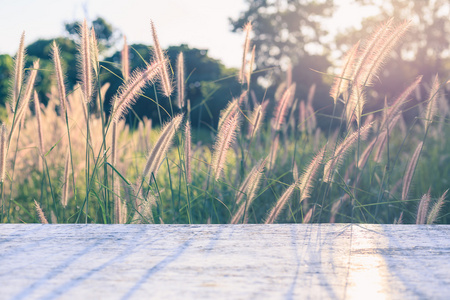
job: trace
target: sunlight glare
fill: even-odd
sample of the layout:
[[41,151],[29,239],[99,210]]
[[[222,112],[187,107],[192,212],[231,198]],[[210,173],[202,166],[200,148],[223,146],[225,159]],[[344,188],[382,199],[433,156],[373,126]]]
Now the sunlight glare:
[[378,14],[379,12],[378,8],[371,6],[362,6],[352,1],[345,0],[347,1],[339,1],[336,5],[336,11],[330,19],[324,21],[324,25],[327,30],[329,30],[332,35],[336,34],[339,30],[347,29],[353,27],[358,30],[362,28],[361,21],[365,18]]
[[351,259],[347,285],[347,295],[348,299],[385,299],[389,298],[391,288],[388,279],[392,277],[382,253],[372,253],[380,248],[389,244],[389,241],[381,234],[375,239],[364,238],[365,228],[358,232],[354,233],[353,239]]

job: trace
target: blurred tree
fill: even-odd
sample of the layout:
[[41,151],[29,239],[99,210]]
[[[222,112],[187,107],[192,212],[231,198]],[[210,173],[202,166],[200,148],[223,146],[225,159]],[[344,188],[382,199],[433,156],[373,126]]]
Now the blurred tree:
[[5,105],[9,100],[11,88],[10,74],[12,74],[14,66],[13,58],[7,54],[5,55],[0,55],[0,120],[4,120],[6,118],[6,114]]
[[298,64],[300,60],[308,56],[318,54],[326,54],[328,50],[321,39],[326,35],[326,31],[321,27],[321,21],[325,18],[330,16],[333,10],[333,0],[327,0],[317,1],[295,0],[245,0],[248,4],[248,9],[241,13],[240,17],[235,20],[230,19],[232,26],[234,32],[241,30],[246,23],[251,20],[254,34],[251,43],[256,46],[256,63],[259,68],[264,68],[276,66],[289,63]]

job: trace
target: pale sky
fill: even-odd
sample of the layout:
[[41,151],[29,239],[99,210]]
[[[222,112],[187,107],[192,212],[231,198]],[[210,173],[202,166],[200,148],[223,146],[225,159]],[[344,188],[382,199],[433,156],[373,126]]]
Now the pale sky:
[[[239,66],[240,62],[242,38],[240,34],[230,33],[229,17],[236,18],[245,7],[244,0],[228,0],[224,1],[208,0],[129,0],[125,1],[103,0],[0,0],[2,7],[0,11],[0,53],[14,54],[17,50],[22,31],[26,32],[26,45],[40,38],[53,38],[64,34],[64,23],[76,20],[81,20],[85,17],[91,21],[100,16],[117,28],[126,35],[129,44],[135,43],[152,44],[150,28],[150,19],[154,22],[157,30],[160,42],[163,47],[185,43],[192,47],[203,49],[209,49],[209,55],[214,58],[220,59],[228,66]],[[87,16],[84,8],[87,7]]]
[[[243,37],[240,33],[232,33],[228,18],[237,18],[246,7],[244,0],[104,0],[0,0],[2,8],[0,12],[0,54],[6,53],[13,56],[17,50],[22,30],[26,33],[26,44],[32,43],[39,38],[54,38],[64,33],[64,22],[70,22],[86,18],[91,21],[100,16],[128,37],[128,44],[139,43],[151,45],[152,41],[150,29],[150,20],[153,20],[157,29],[160,42],[163,47],[184,43],[192,47],[209,50],[209,56],[222,61],[228,67],[239,67],[241,61]],[[358,26],[359,21],[351,7],[347,4],[352,0],[340,0],[335,2],[343,7],[336,13],[331,26],[336,29],[336,23],[341,28],[352,25]]]

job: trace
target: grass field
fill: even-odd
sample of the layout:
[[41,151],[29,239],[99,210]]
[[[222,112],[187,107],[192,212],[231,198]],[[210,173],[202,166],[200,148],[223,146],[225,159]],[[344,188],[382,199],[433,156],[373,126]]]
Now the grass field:
[[[248,33],[252,30],[250,23],[243,29],[246,34],[241,71],[236,75],[242,86],[242,94],[229,102],[222,112],[217,130],[209,132],[191,128],[189,120],[192,107],[184,95],[186,77],[183,71],[184,60],[181,52],[176,66],[169,66],[166,55],[160,47],[155,28],[152,23],[154,54],[145,69],[130,71],[128,65],[128,47],[124,47],[121,64],[123,83],[112,100],[111,111],[104,111],[105,91],[110,87],[102,84],[101,73],[106,71],[99,60],[95,35],[85,22],[80,30],[79,61],[80,84],[73,90],[66,90],[57,43],[53,47],[53,69],[55,84],[47,106],[41,105],[34,89],[36,76],[41,71],[37,60],[31,69],[24,69],[24,43],[23,36],[15,60],[8,121],[1,125],[0,159],[1,187],[1,222],[99,223],[242,223],[323,222],[449,224],[450,210],[446,197],[450,175],[450,146],[447,140],[449,108],[445,93],[445,82],[437,74],[433,82],[423,82],[420,73],[415,81],[405,83],[405,92],[392,99],[387,99],[384,109],[374,112],[365,110],[366,96],[393,47],[401,47],[400,39],[411,23],[389,20],[364,41],[355,45],[343,59],[340,73],[332,75],[329,101],[339,113],[327,116],[331,121],[330,127],[324,128],[317,125],[318,110],[313,108],[315,87],[311,86],[309,97],[304,100],[296,98],[295,85],[289,73],[274,95],[266,95],[265,100],[251,97],[250,79],[254,70],[254,55]],[[143,119],[134,131],[123,121],[143,87],[153,85],[160,90],[161,97],[150,101],[176,103],[169,111],[159,108],[159,117],[171,115],[170,121],[160,128],[152,128],[151,120]],[[418,112],[413,120],[406,122],[401,114],[404,109],[413,109]],[[415,94],[423,95],[418,106],[405,105]],[[276,107],[272,112],[266,107]]]

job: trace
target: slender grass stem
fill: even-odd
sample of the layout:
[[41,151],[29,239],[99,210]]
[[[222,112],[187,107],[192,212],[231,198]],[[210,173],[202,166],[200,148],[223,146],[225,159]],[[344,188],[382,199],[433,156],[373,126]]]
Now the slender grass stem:
[[83,205],[85,204],[85,223],[87,224],[88,220],[89,210],[89,206],[90,184],[91,186],[90,177],[90,157],[89,153],[90,143],[90,126],[89,128],[90,120],[90,106],[87,102],[86,107],[87,114],[86,123],[86,138],[85,161],[85,168],[86,184],[86,188],[85,201]]
[[58,222],[58,211],[57,200],[54,194],[53,187],[51,181],[50,173],[49,170],[47,162],[45,158],[43,160],[45,167],[47,175],[48,183],[50,188],[51,196],[53,201],[55,213]]

